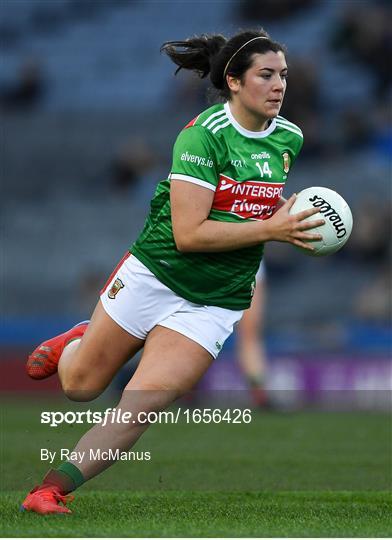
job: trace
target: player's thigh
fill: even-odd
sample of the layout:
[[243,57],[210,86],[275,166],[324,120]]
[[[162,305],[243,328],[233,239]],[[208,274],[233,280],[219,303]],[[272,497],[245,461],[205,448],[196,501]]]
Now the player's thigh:
[[125,389],[123,400],[138,401],[140,410],[164,408],[173,401],[193,388],[213,362],[213,357],[209,352],[196,342],[176,331],[158,325],[148,335],[139,365],[135,373]]
[[85,385],[89,387],[105,387],[122,366],[144,346],[144,340],[134,337],[122,328],[108,315],[99,300],[87,329],[70,365],[67,370],[68,376],[81,385]]

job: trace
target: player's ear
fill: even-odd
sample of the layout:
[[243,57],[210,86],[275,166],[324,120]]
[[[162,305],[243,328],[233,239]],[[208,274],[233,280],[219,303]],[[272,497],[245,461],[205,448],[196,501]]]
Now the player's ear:
[[236,93],[238,92],[240,87],[241,83],[240,79],[229,75],[226,75],[226,81],[229,88],[231,92]]

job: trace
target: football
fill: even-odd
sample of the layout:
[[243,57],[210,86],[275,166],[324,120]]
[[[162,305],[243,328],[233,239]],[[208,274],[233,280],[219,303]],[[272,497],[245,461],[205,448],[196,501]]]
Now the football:
[[314,207],[319,209],[320,214],[313,215],[309,220],[324,218],[325,224],[308,231],[321,234],[324,239],[311,242],[315,249],[314,251],[298,248],[303,252],[311,256],[325,256],[335,253],[345,245],[351,233],[353,224],[352,214],[349,206],[345,200],[336,192],[328,188],[322,187],[311,187],[303,190],[297,194],[297,198],[290,210],[290,214],[294,214]]

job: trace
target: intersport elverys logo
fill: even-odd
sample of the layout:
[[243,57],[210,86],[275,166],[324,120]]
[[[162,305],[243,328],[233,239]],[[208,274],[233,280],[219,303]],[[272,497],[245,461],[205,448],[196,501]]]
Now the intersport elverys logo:
[[254,219],[261,220],[266,219],[272,216],[283,193],[284,183],[270,183],[262,181],[253,181],[253,180],[238,182],[231,178],[221,174],[212,205],[212,209],[231,213],[244,219]]

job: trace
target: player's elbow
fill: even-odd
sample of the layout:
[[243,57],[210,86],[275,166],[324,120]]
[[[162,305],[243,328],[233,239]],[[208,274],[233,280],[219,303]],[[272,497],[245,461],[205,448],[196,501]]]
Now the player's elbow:
[[188,227],[183,227],[179,228],[173,227],[173,233],[174,239],[177,250],[182,253],[187,253],[197,251],[198,249],[197,227],[192,228]]
[[181,224],[177,224],[173,221],[173,236],[177,250],[182,253],[197,252],[203,251],[204,242],[203,237],[203,224],[190,219],[186,224],[183,220]]
[[191,240],[190,235],[180,234],[181,235],[176,234],[178,235],[174,235],[174,238],[177,251],[181,253],[185,253],[189,252],[194,251],[193,245]]

